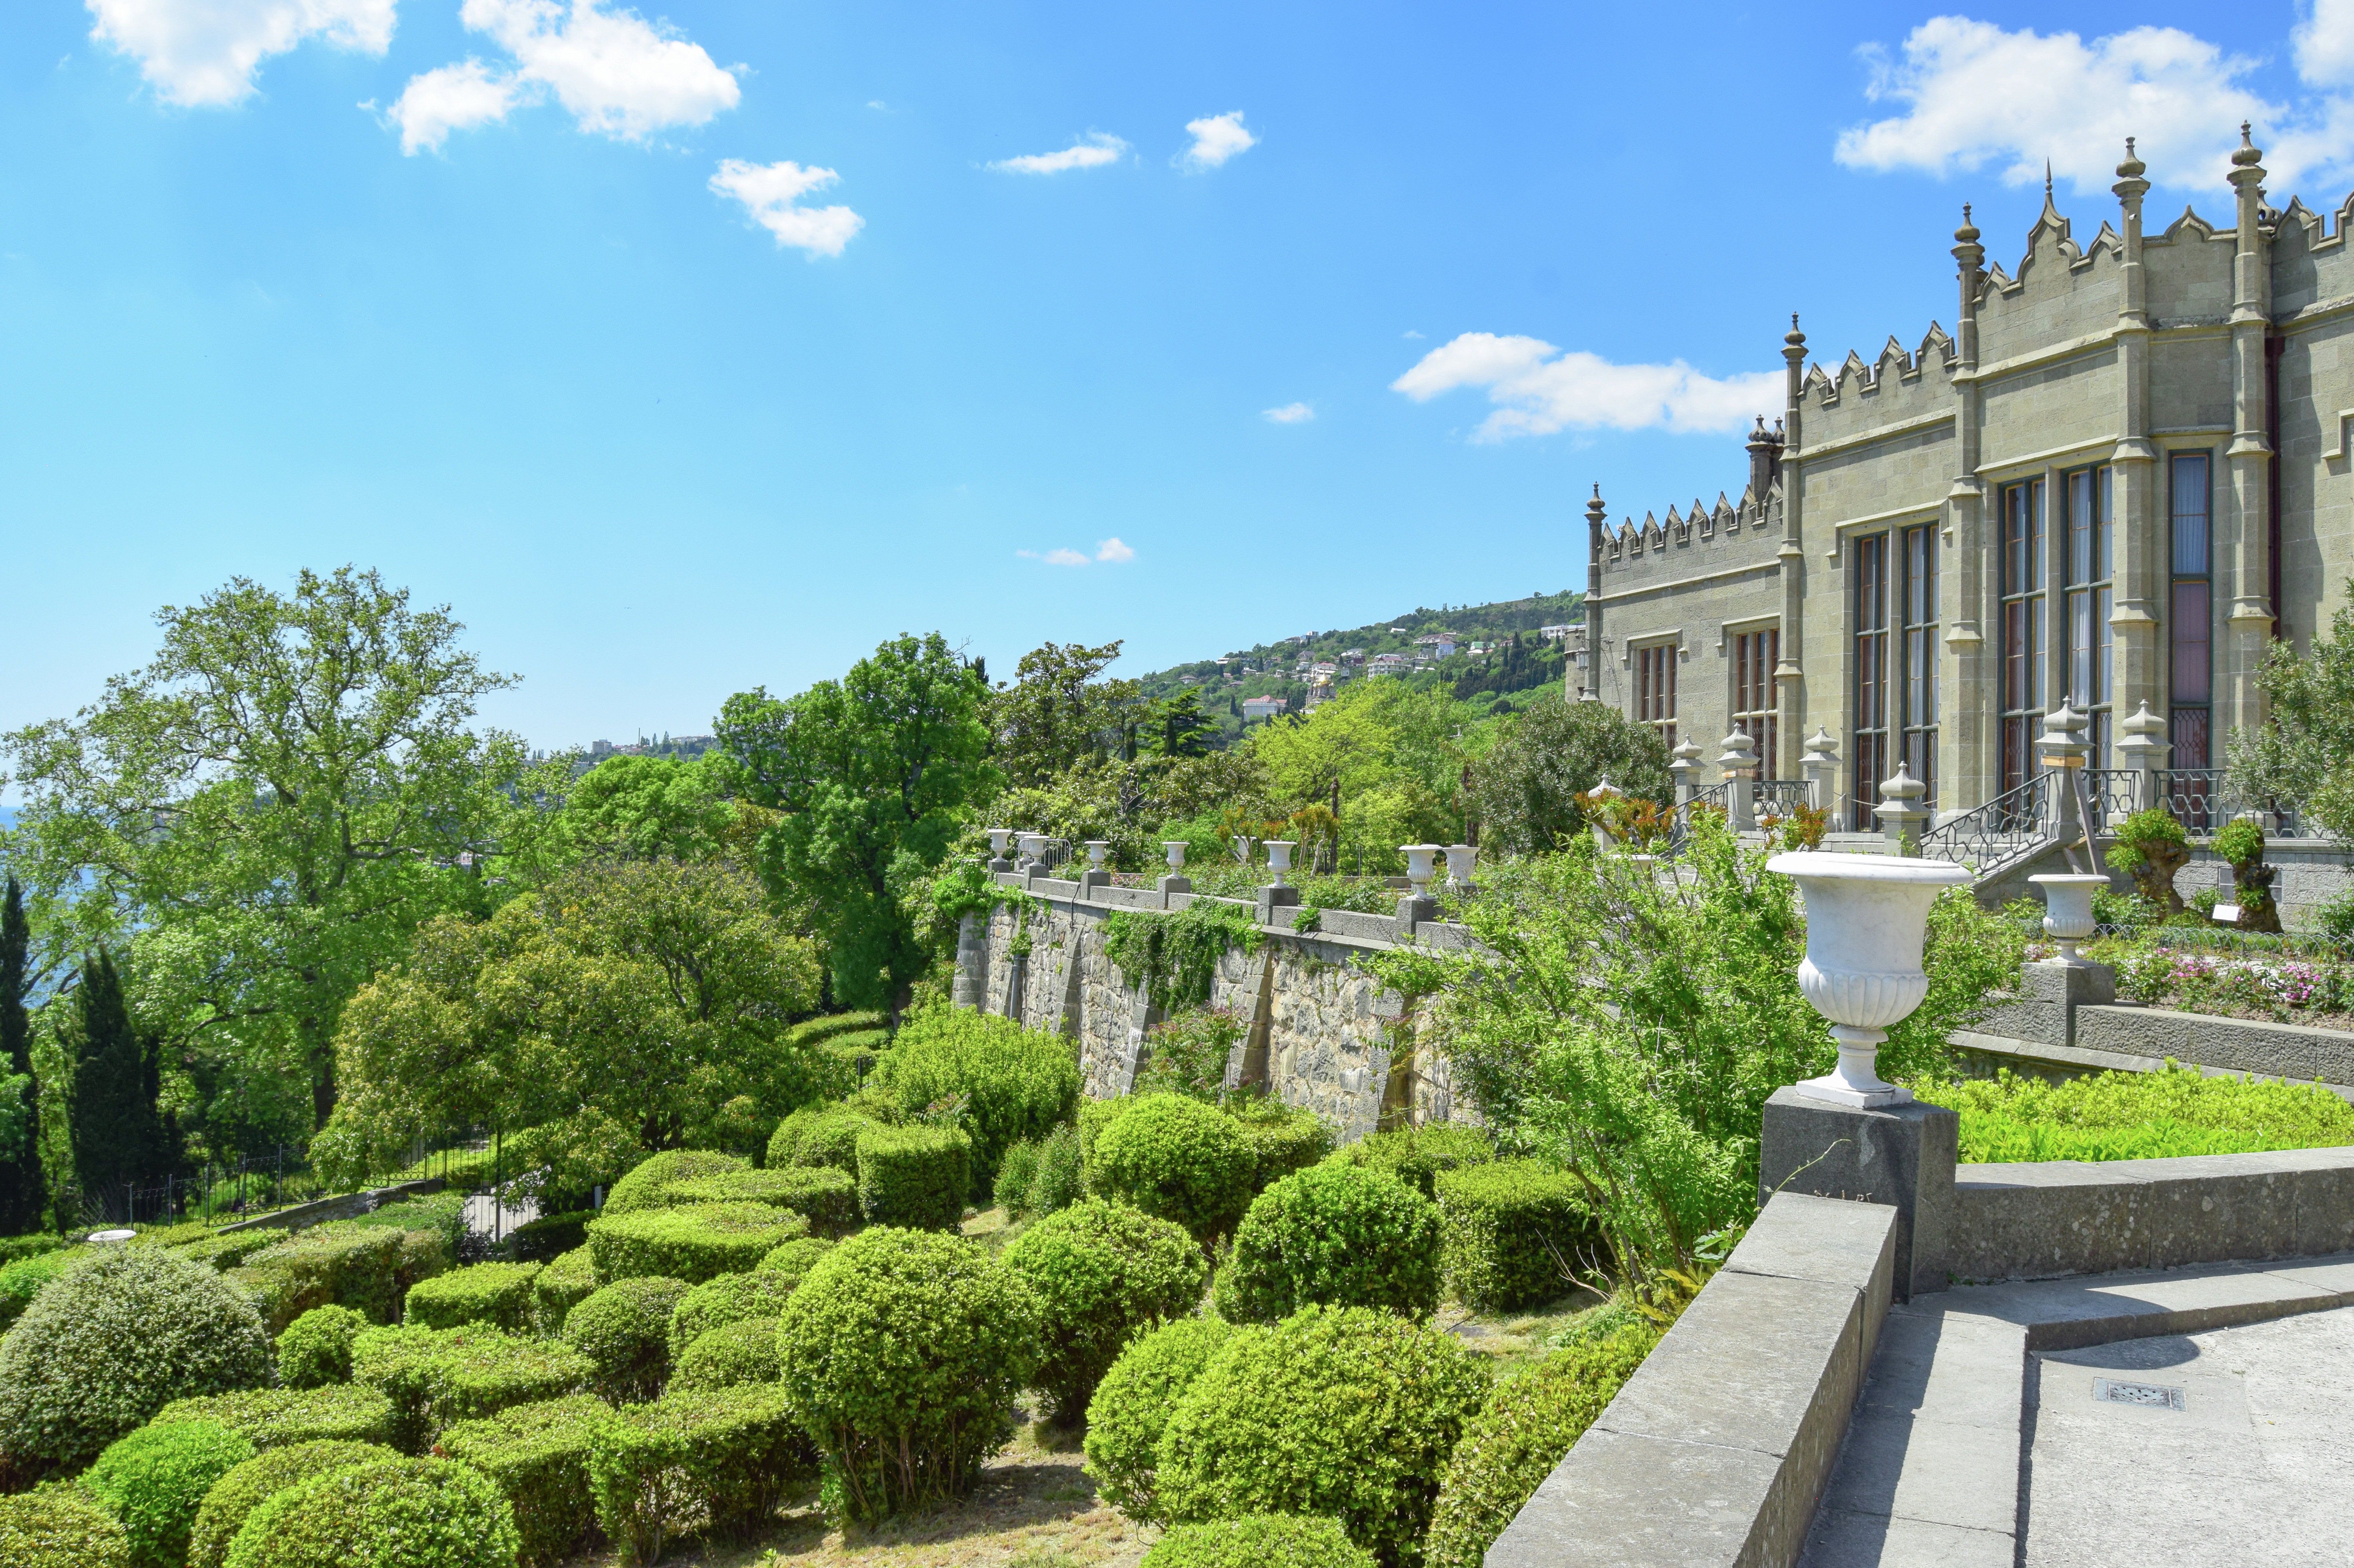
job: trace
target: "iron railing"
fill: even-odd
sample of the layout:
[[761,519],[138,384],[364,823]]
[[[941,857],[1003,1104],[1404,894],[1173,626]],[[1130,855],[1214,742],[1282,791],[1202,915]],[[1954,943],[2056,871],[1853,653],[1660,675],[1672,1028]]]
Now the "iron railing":
[[1761,780],[1753,784],[1753,813],[1761,821],[1767,816],[1787,817],[1795,815],[1797,809],[1814,806],[1811,781],[1802,780]]
[[2091,827],[2097,832],[2121,821],[2138,808],[2140,770],[2129,768],[2084,769]]
[[2045,843],[2055,824],[2056,792],[2051,788],[2052,774],[2039,772],[1986,803],[1920,835],[1918,856],[1974,867],[1981,877]]
[[2277,836],[2299,836],[2295,804],[2272,797],[2256,795],[2232,778],[2228,768],[2226,768],[2156,769],[2158,804],[2176,819],[2188,833],[2195,837],[2210,836],[2236,817],[2248,812],[2270,813],[2275,818]]

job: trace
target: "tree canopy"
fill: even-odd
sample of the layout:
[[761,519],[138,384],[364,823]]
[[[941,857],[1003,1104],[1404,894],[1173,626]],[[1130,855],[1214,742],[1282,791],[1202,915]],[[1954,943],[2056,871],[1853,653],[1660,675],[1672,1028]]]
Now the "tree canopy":
[[2317,635],[2308,654],[2301,656],[2288,641],[2273,642],[2259,678],[2270,703],[2270,714],[2262,727],[2233,734],[2230,745],[2231,766],[2244,772],[2254,790],[2299,802],[2306,818],[2340,843],[2354,847],[2354,578],[2347,584],[2348,603],[2334,613],[2328,635]]

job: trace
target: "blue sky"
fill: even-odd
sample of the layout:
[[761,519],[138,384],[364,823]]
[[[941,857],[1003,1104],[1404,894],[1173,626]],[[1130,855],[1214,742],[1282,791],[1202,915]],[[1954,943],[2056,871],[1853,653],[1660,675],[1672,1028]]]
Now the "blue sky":
[[70,711],[153,650],[152,612],[243,574],[283,585],[300,566],[369,565],[461,615],[487,660],[526,679],[486,713],[546,746],[704,727],[730,691],[805,686],[898,631],[938,629],[1003,672],[1039,641],[1125,637],[1137,671],[1265,637],[1580,584],[1587,486],[1635,515],[1740,483],[1739,424],[1779,402],[1767,382],[1792,308],[1827,363],[1953,318],[1949,232],[1970,198],[1995,259],[2014,265],[2052,159],[2062,208],[2096,230],[2124,133],[2139,134],[2161,208],[2229,215],[2222,160],[2245,116],[2272,154],[2274,199],[2335,207],[2354,179],[2354,2],[2211,7],[952,5],[386,0],[11,0],[0,42],[0,726]]

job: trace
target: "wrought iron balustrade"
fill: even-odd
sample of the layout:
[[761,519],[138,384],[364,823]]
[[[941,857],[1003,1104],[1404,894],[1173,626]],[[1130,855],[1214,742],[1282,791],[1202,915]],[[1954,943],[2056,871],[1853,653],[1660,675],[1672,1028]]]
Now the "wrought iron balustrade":
[[1762,821],[1767,816],[1781,818],[1794,816],[1798,809],[1813,806],[1812,785],[1808,780],[1761,780],[1753,785],[1753,809],[1755,816]]
[[2194,837],[2209,836],[2238,816],[2250,812],[2271,813],[2277,825],[2269,831],[2278,836],[2300,836],[2295,804],[2274,797],[2255,795],[2224,768],[2158,769],[2156,775],[2158,805],[2171,815]]
[[2039,772],[1986,803],[1920,835],[1918,856],[1974,867],[1981,878],[2024,854],[2041,848],[2055,830],[2057,792],[2052,788],[2052,774]]
[[2138,808],[2141,771],[2132,768],[2084,769],[2091,827],[2096,832],[2114,826]]

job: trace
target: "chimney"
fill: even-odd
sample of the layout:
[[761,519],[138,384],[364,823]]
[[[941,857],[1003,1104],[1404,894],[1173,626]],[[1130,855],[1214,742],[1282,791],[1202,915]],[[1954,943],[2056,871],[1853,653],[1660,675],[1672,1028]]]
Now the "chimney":
[[1765,428],[1762,416],[1757,416],[1756,425],[1747,443],[1749,457],[1749,489],[1761,504],[1778,474],[1783,442],[1782,423],[1777,419],[1776,426],[1770,431]]

